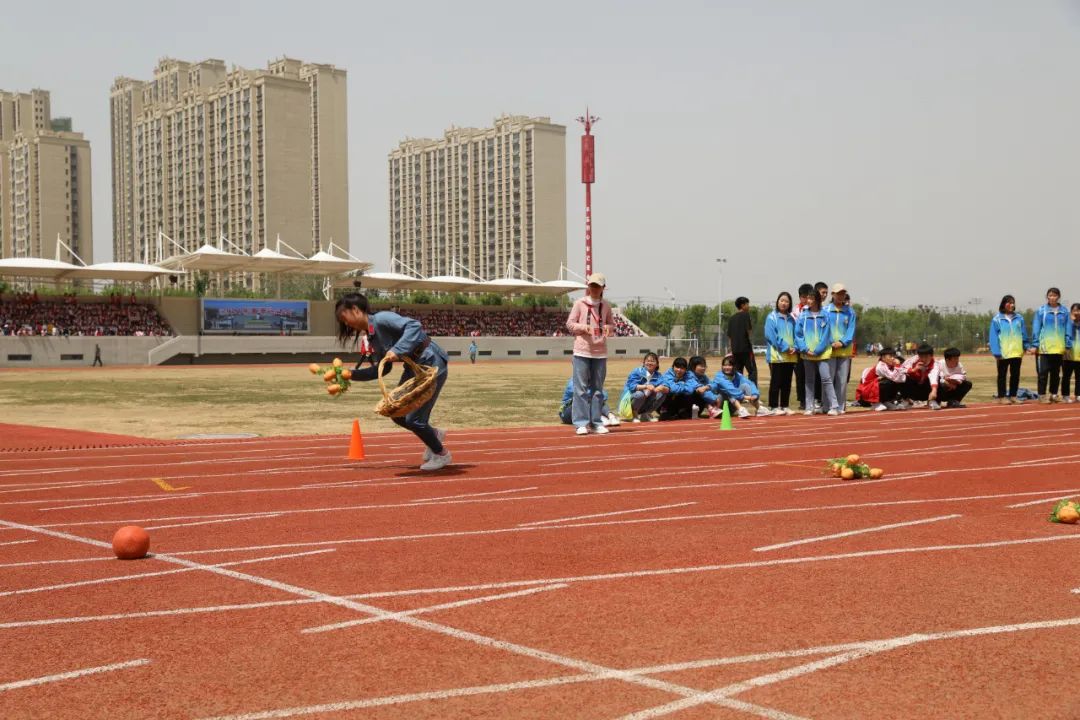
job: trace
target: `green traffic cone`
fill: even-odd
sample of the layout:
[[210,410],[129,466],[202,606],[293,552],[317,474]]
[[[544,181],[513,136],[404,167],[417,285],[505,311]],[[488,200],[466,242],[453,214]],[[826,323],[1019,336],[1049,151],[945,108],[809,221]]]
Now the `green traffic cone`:
[[728,400],[725,400],[723,406],[720,428],[722,430],[732,430],[733,428]]

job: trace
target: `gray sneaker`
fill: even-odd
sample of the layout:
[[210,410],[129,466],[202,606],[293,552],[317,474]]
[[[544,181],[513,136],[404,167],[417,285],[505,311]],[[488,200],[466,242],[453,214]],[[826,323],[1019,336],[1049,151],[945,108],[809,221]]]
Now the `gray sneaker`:
[[440,455],[434,455],[431,459],[420,466],[420,470],[425,471],[430,471],[439,470],[451,464],[452,458],[450,451],[444,448],[444,452]]
[[[446,429],[436,429],[436,435],[441,445],[446,436]],[[426,448],[423,457],[423,462],[426,463],[431,460],[434,454],[430,448]]]

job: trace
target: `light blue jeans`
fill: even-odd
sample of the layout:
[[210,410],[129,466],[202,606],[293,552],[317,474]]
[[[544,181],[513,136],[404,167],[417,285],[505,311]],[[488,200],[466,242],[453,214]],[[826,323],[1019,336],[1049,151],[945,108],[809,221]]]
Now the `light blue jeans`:
[[808,409],[812,409],[813,405],[815,378],[820,375],[822,390],[823,407],[824,411],[837,407],[836,392],[833,382],[831,360],[816,361],[803,359],[805,374],[806,405]]
[[574,355],[572,359],[573,367],[573,391],[572,414],[573,423],[577,428],[589,425],[601,426],[602,392],[606,376],[606,358],[589,358]]
[[[851,363],[851,357],[832,357],[827,361],[829,365],[832,376],[833,399],[834,403],[832,406],[839,410],[845,410],[849,371]],[[826,407],[826,411],[830,408]]]

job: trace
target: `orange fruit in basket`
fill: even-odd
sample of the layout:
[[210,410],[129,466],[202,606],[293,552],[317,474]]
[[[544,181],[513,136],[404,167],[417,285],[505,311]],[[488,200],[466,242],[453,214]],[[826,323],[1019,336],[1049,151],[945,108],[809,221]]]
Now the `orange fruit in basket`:
[[344,369],[342,372],[342,378],[346,380],[351,380],[352,376],[352,371],[348,369]]
[[840,475],[841,479],[846,480],[851,480],[855,478],[855,473],[853,469],[849,467],[844,467],[846,468],[842,468]]
[[860,456],[857,454],[852,454],[847,456],[846,461],[850,465],[854,465],[859,464],[860,460]]
[[321,369],[317,363],[312,363],[309,365],[309,369],[312,374],[318,374]]
[[1073,524],[1077,523],[1080,518],[1080,512],[1078,512],[1076,508],[1069,505],[1064,505],[1057,512],[1057,520],[1062,523]]
[[334,358],[333,363],[332,363],[335,368],[340,367],[342,367],[343,363],[341,359],[339,358]]
[[340,393],[342,389],[341,386],[335,383],[335,384],[328,385],[327,390],[330,395],[336,395]]
[[117,530],[112,541],[114,552],[119,559],[139,559],[146,556],[150,545],[150,539],[148,534],[142,527],[133,526],[124,526]]
[[335,371],[331,369],[326,371],[323,376],[324,381],[329,382],[336,380],[336,375]]
[[879,468],[871,468],[869,472],[869,477],[873,479],[877,479],[883,477],[884,473],[883,469]]

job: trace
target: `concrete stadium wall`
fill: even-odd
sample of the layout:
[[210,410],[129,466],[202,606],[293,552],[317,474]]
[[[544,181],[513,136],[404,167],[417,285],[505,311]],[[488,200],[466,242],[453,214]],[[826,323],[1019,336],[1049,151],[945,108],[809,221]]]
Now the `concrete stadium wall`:
[[[93,364],[95,343],[101,346],[103,362],[107,365],[211,364],[237,364],[325,362],[334,356],[351,357],[353,353],[344,351],[333,336],[242,336],[186,335],[172,338],[157,337],[0,337],[0,368],[83,366]],[[476,337],[479,360],[545,360],[567,358],[572,354],[572,338]],[[663,337],[613,338],[608,340],[609,358],[635,358],[651,351],[662,352],[665,342]],[[467,360],[467,351],[471,338],[437,337],[436,341],[447,351],[452,360]]]

